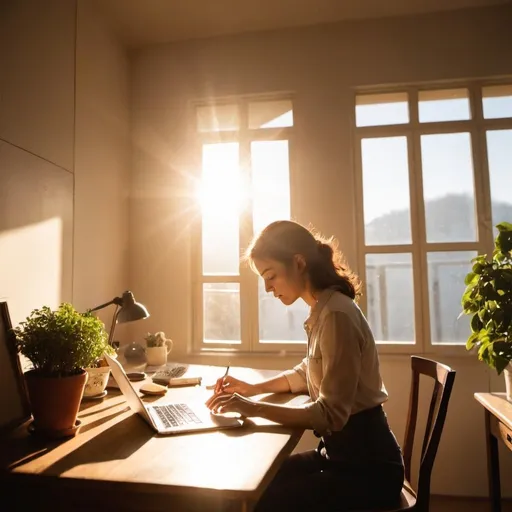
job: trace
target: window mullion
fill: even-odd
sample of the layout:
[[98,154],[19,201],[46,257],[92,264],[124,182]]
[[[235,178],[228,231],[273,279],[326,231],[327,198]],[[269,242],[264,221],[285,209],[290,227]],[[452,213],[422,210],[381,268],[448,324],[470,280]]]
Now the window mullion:
[[[204,313],[203,300],[202,242],[202,209],[200,205],[198,207],[197,216],[193,216],[191,227],[191,266],[190,264],[191,276],[193,309],[192,314],[192,346],[194,350],[200,350],[204,348],[204,340],[203,317]],[[197,136],[195,144],[195,153],[198,165],[197,168],[201,170],[196,178],[201,184],[202,176],[202,149],[204,141],[201,136]]]
[[356,223],[357,241],[357,250],[356,255],[358,267],[358,275],[363,285],[362,294],[359,301],[359,305],[367,317],[368,315],[368,304],[367,297],[368,293],[366,279],[366,254],[367,250],[365,242],[364,207],[363,172],[362,165],[362,141],[363,137],[358,129],[357,135],[355,138],[356,145],[354,158],[355,168],[356,169],[354,182],[355,186]]
[[408,138],[409,158],[409,172],[411,207],[412,250],[414,291],[415,330],[416,344],[418,350],[423,353],[430,342],[430,320],[428,286],[428,272],[426,248],[426,225],[423,186],[423,178],[419,116],[418,90],[409,91],[410,110],[413,129]]
[[475,195],[477,211],[478,239],[479,241],[480,253],[491,254],[494,248],[493,235],[492,206],[492,202],[490,186],[490,176],[487,147],[486,131],[487,132],[483,115],[482,88],[481,84],[476,84],[470,88],[470,98],[473,115],[477,122],[478,128],[472,132],[473,145],[474,177]]
[[[251,141],[248,126],[248,103],[245,99],[241,99],[239,104],[240,112],[240,132],[239,145],[241,181],[244,199],[243,206],[240,211],[239,224],[240,256],[242,256],[251,239],[253,231],[252,219],[251,168]],[[241,349],[247,351],[252,351],[253,346],[254,330],[255,317],[253,299],[254,291],[253,280],[248,267],[241,262],[239,269],[240,277],[241,336],[242,344]]]

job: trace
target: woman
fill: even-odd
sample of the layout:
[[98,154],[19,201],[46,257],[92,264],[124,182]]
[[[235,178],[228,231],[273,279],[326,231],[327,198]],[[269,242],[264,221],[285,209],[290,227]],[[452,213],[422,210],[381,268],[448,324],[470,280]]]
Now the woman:
[[[357,277],[342,264],[340,255],[330,241],[325,241],[297,223],[289,221],[277,221],[266,227],[250,246],[246,256],[252,268],[264,279],[266,289],[287,306],[301,298],[312,308],[304,326],[308,337],[307,357],[298,365],[274,378],[255,384],[250,384],[229,376],[217,380],[214,394],[206,403],[213,412],[236,412],[245,417],[262,417],[281,424],[312,429],[321,440],[317,449],[289,456],[263,495],[256,508],[258,512],[275,511],[339,511],[393,506],[398,502],[404,478],[402,452],[389,426],[382,405],[388,397],[380,375],[378,354],[372,333],[364,316],[356,304],[360,286]],[[254,401],[247,397],[263,393],[277,393],[282,392],[309,392],[312,401],[300,407],[282,406]]]

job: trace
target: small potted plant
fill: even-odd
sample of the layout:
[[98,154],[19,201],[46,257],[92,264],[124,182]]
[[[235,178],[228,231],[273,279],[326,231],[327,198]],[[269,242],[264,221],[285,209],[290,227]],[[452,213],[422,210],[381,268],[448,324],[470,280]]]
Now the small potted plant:
[[167,357],[172,349],[172,340],[166,338],[164,332],[158,332],[155,334],[148,333],[145,337],[146,345],[146,360],[148,365],[153,366],[159,366],[167,364]]
[[32,363],[33,368],[24,374],[34,420],[33,424],[36,431],[54,437],[68,434],[76,428],[78,410],[83,394],[87,378],[86,368],[95,363],[108,348],[107,335],[103,323],[90,312],[80,314],[70,303],[62,303],[56,311],[46,306],[33,310],[29,317],[13,330],[18,351]]
[[489,261],[485,255],[480,255],[472,260],[472,269],[467,275],[465,279],[466,288],[461,301],[463,310],[462,314],[471,315],[471,334],[468,339],[466,345],[467,350],[478,349],[478,359],[483,361],[499,375],[503,372],[505,378],[507,399],[512,401],[512,371],[511,367],[512,355],[512,224],[504,222],[497,225],[498,234],[495,240],[495,245],[492,257]]
[[[104,397],[107,393],[106,389],[110,374],[110,368],[107,362],[103,355],[86,368],[85,369],[88,375],[83,394],[84,399],[95,399]],[[104,352],[114,357],[117,355],[113,347],[107,344]]]

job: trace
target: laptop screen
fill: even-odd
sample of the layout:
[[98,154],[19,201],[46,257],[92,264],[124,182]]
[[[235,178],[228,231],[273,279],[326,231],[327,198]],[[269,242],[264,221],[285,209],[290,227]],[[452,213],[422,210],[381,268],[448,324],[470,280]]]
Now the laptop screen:
[[112,374],[118,385],[121,391],[125,397],[131,409],[147,418],[152,423],[153,423],[148,414],[141,399],[136,391],[133,387],[123,368],[118,361],[107,354],[103,354],[110,367]]

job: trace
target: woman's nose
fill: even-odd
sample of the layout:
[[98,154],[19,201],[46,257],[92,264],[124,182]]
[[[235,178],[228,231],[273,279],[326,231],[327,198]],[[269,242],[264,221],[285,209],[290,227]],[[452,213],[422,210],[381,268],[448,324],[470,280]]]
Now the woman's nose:
[[265,291],[268,293],[272,291],[273,289],[272,285],[268,284],[270,283],[265,282]]

